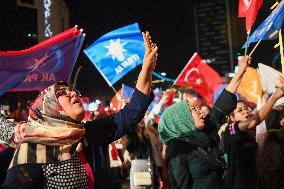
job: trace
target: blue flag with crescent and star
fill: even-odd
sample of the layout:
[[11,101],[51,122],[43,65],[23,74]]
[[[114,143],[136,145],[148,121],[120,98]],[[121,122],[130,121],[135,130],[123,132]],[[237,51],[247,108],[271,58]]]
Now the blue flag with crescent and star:
[[102,75],[109,85],[111,86],[129,72],[139,65],[143,63],[143,59],[145,50],[143,39],[138,23],[134,23],[134,24],[123,27],[110,32],[104,35],[94,42],[94,43],[84,50],[84,52],[91,61]]
[[[248,43],[248,47],[251,43],[255,42],[257,42],[260,40],[269,40],[276,39],[278,35],[277,35],[282,26],[284,15],[284,1],[282,0],[278,5],[272,12],[262,23],[252,34],[249,38]],[[246,43],[245,43],[242,48],[246,48]]]

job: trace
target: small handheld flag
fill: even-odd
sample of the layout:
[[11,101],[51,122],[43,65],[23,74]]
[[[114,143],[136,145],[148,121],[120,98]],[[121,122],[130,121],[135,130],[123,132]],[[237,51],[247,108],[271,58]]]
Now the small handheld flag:
[[145,50],[143,38],[141,32],[137,23],[129,25],[110,32],[104,35],[83,51],[95,66],[110,86],[111,86],[120,79],[126,74],[137,66],[143,63],[143,59]]
[[257,16],[258,11],[261,7],[263,3],[263,1],[261,0],[239,0],[239,9],[238,16],[241,17],[246,17],[246,31],[249,32],[255,21]]
[[252,34],[249,39],[248,42],[244,44],[242,48],[244,48],[254,42],[257,42],[261,40],[271,40],[277,38],[279,30],[281,29],[284,17],[284,1],[282,0],[278,5],[272,12],[261,24]]
[[174,85],[190,87],[194,89],[197,92],[204,97],[204,98],[208,103],[213,104],[213,98],[214,94],[222,83],[222,82],[221,78],[217,72],[205,63],[197,53],[194,53],[194,54],[189,61],[178,77],[174,83]]

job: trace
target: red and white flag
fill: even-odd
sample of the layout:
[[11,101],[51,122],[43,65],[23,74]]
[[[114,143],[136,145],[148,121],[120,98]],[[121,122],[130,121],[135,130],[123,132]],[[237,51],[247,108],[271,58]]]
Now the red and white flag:
[[256,19],[258,11],[261,7],[263,3],[263,0],[239,0],[239,9],[238,16],[241,17],[246,17],[246,31],[248,32],[250,30]]
[[222,83],[221,77],[220,77],[218,73],[203,61],[200,56],[196,53],[194,53],[194,54],[191,58],[174,83],[174,85],[181,86],[189,87],[195,90],[210,104],[212,105],[213,103],[213,97],[215,93]]

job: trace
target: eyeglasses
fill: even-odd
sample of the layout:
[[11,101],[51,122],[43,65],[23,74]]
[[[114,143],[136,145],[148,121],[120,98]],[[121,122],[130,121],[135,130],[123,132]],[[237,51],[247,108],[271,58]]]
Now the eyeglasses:
[[197,112],[197,113],[199,117],[200,118],[204,118],[205,116],[201,111],[199,107],[194,106],[190,106],[190,110],[193,111]]
[[245,107],[238,108],[238,109],[234,111],[234,113],[238,113],[242,114],[251,112],[251,108],[247,106],[243,106]]
[[65,87],[60,87],[59,90],[55,91],[57,92],[55,93],[57,98],[61,96],[70,97],[72,97],[72,92],[75,92],[75,96],[77,97],[81,97],[81,96],[80,92],[72,87],[68,86],[68,87],[63,86]]

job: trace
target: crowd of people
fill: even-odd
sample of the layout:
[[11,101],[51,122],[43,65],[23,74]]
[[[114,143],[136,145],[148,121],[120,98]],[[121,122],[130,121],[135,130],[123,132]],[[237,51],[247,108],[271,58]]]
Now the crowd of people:
[[[284,96],[284,85],[277,86],[276,92],[266,99],[266,103],[258,111],[244,100],[237,100],[235,93],[252,60],[250,56],[245,56],[238,62],[239,68],[236,74],[227,85],[218,98],[213,107],[205,103],[195,103],[188,98],[181,99],[167,108],[164,107],[168,97],[166,92],[150,112],[146,113],[148,107],[155,97],[151,91],[152,79],[152,72],[156,66],[158,46],[151,41],[150,33],[143,33],[145,49],[144,60],[131,101],[126,102],[121,100],[120,110],[102,114],[94,113],[91,120],[85,121],[85,113],[80,93],[67,83],[59,81],[42,91],[30,106],[27,118],[23,116],[22,120],[11,121],[1,113],[0,120],[0,140],[1,144],[0,155],[0,188],[90,188],[121,189],[123,181],[128,180],[131,189],[151,188],[156,189],[166,188],[175,189],[280,189],[284,188],[284,129],[284,117],[282,106],[273,108],[276,101]],[[256,128],[262,121],[266,121],[267,131],[256,141]]]

